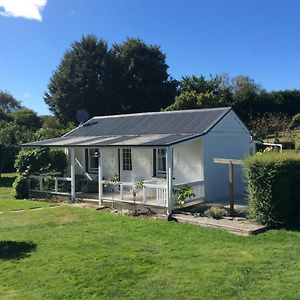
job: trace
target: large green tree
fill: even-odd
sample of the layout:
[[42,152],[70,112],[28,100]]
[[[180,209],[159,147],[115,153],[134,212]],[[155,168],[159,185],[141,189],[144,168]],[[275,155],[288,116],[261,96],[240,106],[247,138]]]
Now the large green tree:
[[89,35],[84,37],[79,41],[73,43],[70,50],[65,53],[63,58],[59,65],[52,75],[48,86],[48,90],[45,94],[44,99],[49,108],[59,120],[65,123],[72,121],[76,121],[76,111],[82,109],[87,110],[90,115],[97,114],[104,114],[109,113],[111,104],[107,93],[107,82],[112,77],[108,74],[107,67],[110,55],[106,42],[102,40],[98,40],[95,36]]
[[119,93],[119,113],[127,113],[153,111],[158,111],[162,108],[172,103],[177,92],[177,81],[171,78],[168,72],[168,66],[166,63],[166,56],[157,45],[148,45],[140,39],[134,38],[128,38],[124,43],[113,45],[112,50],[113,57],[116,61],[119,70],[115,87]]
[[173,102],[176,91],[177,82],[169,77],[166,57],[158,46],[145,44],[141,39],[128,39],[123,43],[114,45],[109,50],[106,42],[99,40],[94,36],[89,35],[83,37],[80,41],[73,43],[70,50],[66,52],[60,64],[51,77],[44,99],[50,109],[61,122],[76,121],[76,110],[85,109],[90,116],[149,111],[157,111]]

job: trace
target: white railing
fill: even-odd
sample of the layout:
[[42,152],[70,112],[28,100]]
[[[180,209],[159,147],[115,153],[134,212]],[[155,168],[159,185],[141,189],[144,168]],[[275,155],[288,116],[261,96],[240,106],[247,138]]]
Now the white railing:
[[[102,184],[110,189],[109,193],[104,192],[103,199],[108,200],[112,200],[112,193],[114,193],[114,200],[124,202],[134,202],[149,205],[161,206],[166,207],[167,205],[167,186],[163,184],[148,183],[144,182],[143,186],[136,191],[136,196],[133,195],[133,191],[135,184],[134,182],[117,182],[105,180],[102,180]],[[114,189],[114,192],[111,190]]]
[[[204,199],[205,194],[204,187],[204,181],[192,181],[194,182],[189,182],[176,184],[175,183],[174,188],[180,188],[186,186],[186,185],[192,188],[194,193],[195,193],[195,197],[189,198],[191,199],[186,199],[186,202],[189,202],[201,199]],[[175,199],[174,199],[175,201],[177,200]]]
[[[29,177],[30,181],[29,185],[30,189],[30,191],[35,192],[53,192],[59,194],[69,195],[70,193],[71,192],[60,191],[59,188],[59,182],[62,181],[66,181],[71,182],[71,178],[69,177],[58,177],[54,176],[54,177],[48,175],[42,174],[38,175],[30,175]],[[45,190],[45,180],[47,179],[54,180],[54,188],[50,190]],[[39,180],[38,181],[38,188],[31,188],[31,179]]]

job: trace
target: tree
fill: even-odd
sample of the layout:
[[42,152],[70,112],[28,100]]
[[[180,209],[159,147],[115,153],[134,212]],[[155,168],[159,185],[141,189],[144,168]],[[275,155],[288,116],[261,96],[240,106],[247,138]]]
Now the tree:
[[129,113],[151,111],[158,111],[162,108],[172,103],[177,92],[177,81],[171,78],[168,72],[168,66],[166,63],[166,56],[157,45],[148,45],[140,39],[134,38],[128,38],[123,44],[115,44],[112,49],[113,57],[116,59],[119,70],[116,89],[119,91],[119,100],[120,104],[119,113]]
[[44,100],[54,114],[61,122],[66,123],[70,121],[76,121],[76,111],[83,108],[87,110],[90,115],[97,114],[105,114],[110,113],[110,101],[106,94],[106,83],[109,77],[107,69],[107,65],[110,55],[108,50],[107,43],[102,40],[98,40],[95,36],[90,35],[83,36],[81,40],[73,43],[70,50],[66,52],[60,64],[51,77],[47,92],[45,93]]
[[41,127],[42,123],[40,119],[36,113],[34,111],[27,108],[23,108],[14,111],[9,114],[10,116],[17,125],[28,129],[31,130],[35,130]]
[[216,107],[231,106],[232,102],[232,95],[230,87],[226,83],[226,75],[218,75],[212,76],[212,74],[208,80],[203,76],[198,77],[194,76],[189,76],[183,77],[179,85],[179,90],[180,94],[175,97],[175,102],[166,108],[166,110],[196,109]]
[[95,36],[85,36],[78,42],[73,43],[70,50],[66,52],[60,64],[53,74],[44,97],[46,103],[57,118],[62,122],[76,121],[76,110],[83,109],[88,111],[90,116],[149,111],[158,111],[162,107],[172,103],[175,95],[177,82],[171,78],[167,72],[168,66],[165,61],[166,57],[160,50],[158,46],[152,45],[147,45],[139,39],[127,39],[124,43],[113,45],[112,49],[108,49],[107,43],[102,40],[98,40]]
[[4,112],[6,114],[18,109],[19,109],[22,107],[20,101],[16,100],[10,93],[6,91],[0,90],[0,111]]

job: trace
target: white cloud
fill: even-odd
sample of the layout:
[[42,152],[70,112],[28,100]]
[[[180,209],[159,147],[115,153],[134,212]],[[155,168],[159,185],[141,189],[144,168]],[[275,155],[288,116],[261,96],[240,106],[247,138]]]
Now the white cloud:
[[47,2],[47,0],[0,0],[0,15],[8,17],[20,17],[33,20],[42,21],[42,17],[41,12],[45,6]]

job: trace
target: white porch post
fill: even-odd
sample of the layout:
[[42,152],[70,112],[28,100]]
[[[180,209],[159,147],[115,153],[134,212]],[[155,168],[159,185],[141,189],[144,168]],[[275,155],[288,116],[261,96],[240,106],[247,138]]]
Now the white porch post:
[[99,205],[102,205],[103,189],[102,181],[103,179],[102,157],[102,155],[99,151],[98,161],[98,193],[99,201]]
[[172,213],[173,203],[172,195],[173,187],[173,149],[172,147],[168,147],[167,150],[167,161],[166,165],[167,175],[167,202],[168,200],[167,207],[167,213],[168,215]]
[[75,149],[73,148],[69,148],[70,156],[71,172],[71,200],[74,201],[75,199]]

